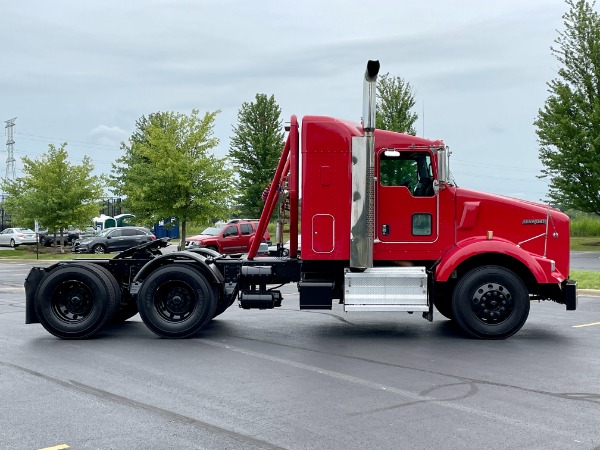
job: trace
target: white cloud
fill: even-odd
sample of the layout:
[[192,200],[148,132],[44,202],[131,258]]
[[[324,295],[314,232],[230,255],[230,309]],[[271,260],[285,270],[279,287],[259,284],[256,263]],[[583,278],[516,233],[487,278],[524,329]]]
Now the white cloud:
[[91,130],[89,134],[94,140],[96,143],[106,145],[119,145],[120,142],[126,140],[130,133],[128,131],[116,126],[99,125]]

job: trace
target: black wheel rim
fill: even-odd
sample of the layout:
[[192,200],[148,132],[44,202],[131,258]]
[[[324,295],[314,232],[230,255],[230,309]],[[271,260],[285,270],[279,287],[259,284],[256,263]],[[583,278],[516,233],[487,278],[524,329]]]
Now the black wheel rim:
[[180,281],[172,281],[164,284],[157,289],[155,297],[155,307],[157,312],[164,320],[175,323],[184,321],[190,317],[196,308],[196,293],[192,287],[188,284]]
[[62,321],[67,323],[74,324],[80,323],[88,318],[94,309],[94,299],[93,292],[85,284],[75,280],[71,280],[61,284],[54,292],[51,299],[51,305],[54,315]]
[[499,324],[507,320],[513,312],[515,303],[511,292],[503,285],[496,283],[487,283],[482,285],[475,291],[471,301],[471,308],[476,317],[482,322],[488,324]]

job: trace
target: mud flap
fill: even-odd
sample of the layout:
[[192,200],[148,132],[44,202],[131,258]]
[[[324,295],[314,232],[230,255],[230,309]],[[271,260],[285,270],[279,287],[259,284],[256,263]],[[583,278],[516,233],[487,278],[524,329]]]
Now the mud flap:
[[564,302],[566,305],[566,310],[576,310],[578,302],[577,297],[577,282],[574,280],[568,279],[563,282],[563,287]]
[[26,297],[25,320],[26,324],[40,323],[35,310],[35,294],[38,286],[46,274],[46,269],[39,267],[33,267],[30,271],[24,283]]

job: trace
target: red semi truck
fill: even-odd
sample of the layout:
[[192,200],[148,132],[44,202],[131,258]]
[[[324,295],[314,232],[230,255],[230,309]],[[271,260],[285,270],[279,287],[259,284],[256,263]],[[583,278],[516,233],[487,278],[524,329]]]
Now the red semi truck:
[[[486,339],[505,339],[518,331],[528,318],[531,300],[551,300],[575,311],[577,304],[576,283],[569,279],[569,217],[546,205],[459,188],[451,180],[448,168],[448,150],[443,142],[375,129],[376,81],[380,62],[369,60],[364,79],[363,124],[321,116],[304,116],[301,131],[295,115],[290,120],[288,137],[271,186],[259,224],[257,234],[262,236],[276,206],[286,211],[290,237],[289,256],[258,256],[259,239],[253,242],[248,254],[231,257],[206,248],[160,255],[157,241],[125,251],[110,260],[65,260],[48,267],[33,267],[26,280],[26,323],[41,323],[49,332],[63,339],[84,339],[96,334],[108,323],[122,321],[139,312],[144,323],[157,335],[169,338],[190,337],[237,300],[240,307],[268,309],[281,306],[282,295],[273,285],[297,282],[300,309],[331,309],[334,302],[343,304],[344,312],[420,312],[431,322],[435,308],[447,318],[455,321],[469,336]],[[301,221],[302,257],[297,252],[300,183],[302,188]]]

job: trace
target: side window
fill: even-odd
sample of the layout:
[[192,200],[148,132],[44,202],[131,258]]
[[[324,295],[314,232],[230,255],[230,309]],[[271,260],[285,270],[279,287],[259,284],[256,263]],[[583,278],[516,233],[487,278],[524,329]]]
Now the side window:
[[430,155],[428,152],[383,152],[380,157],[379,175],[379,179],[382,186],[403,186],[407,187],[413,196],[434,196],[433,183],[433,178]]
[[123,235],[122,230],[118,229],[114,229],[110,234],[111,238],[120,237]]
[[417,182],[417,168],[416,161],[409,159],[394,158],[386,159],[382,156],[380,163],[380,181],[383,186],[405,186],[412,191]]
[[248,235],[252,234],[253,230],[251,225],[249,224],[241,224],[240,226],[241,234],[244,235]]
[[412,215],[412,234],[416,236],[428,236],[432,234],[432,218],[431,214],[427,213],[417,213]]
[[124,229],[120,231],[122,231],[122,235],[125,236],[134,236],[139,234],[141,233],[137,230],[133,229]]
[[237,226],[233,225],[228,227],[224,230],[223,237],[237,236],[238,235]]

